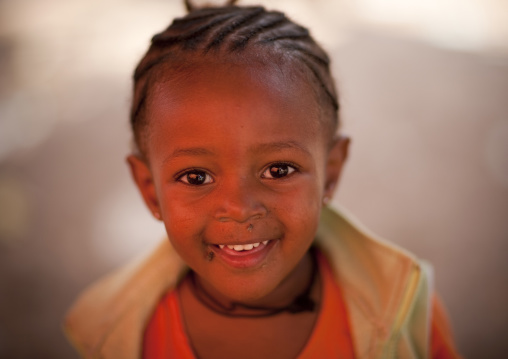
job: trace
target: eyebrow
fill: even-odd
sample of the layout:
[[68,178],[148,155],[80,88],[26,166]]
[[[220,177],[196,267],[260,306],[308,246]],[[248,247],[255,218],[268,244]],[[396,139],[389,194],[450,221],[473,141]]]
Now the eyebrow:
[[174,150],[171,154],[164,159],[164,163],[169,161],[175,158],[189,156],[202,156],[209,155],[213,154],[213,152],[205,148],[199,147],[190,147],[188,148],[178,148]]
[[[310,155],[310,152],[302,145],[295,141],[277,141],[279,142],[274,142],[258,144],[249,149],[249,152],[260,153],[279,151],[287,149],[295,149]],[[170,155],[165,158],[163,162],[165,163],[175,158],[189,156],[203,156],[212,155],[215,153],[207,148],[199,147],[191,147],[187,148],[178,148],[173,151]]]
[[253,148],[249,151],[254,152],[267,152],[278,151],[288,149],[295,149],[310,155],[310,153],[307,148],[306,148],[301,144],[295,141],[281,141],[275,142],[265,143],[253,146]]

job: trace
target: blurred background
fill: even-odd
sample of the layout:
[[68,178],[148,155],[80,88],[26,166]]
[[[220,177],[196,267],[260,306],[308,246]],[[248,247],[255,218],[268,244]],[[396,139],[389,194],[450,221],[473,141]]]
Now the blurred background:
[[[501,0],[276,0],[259,2],[268,7],[285,11],[293,18],[309,27],[331,55],[342,102],[343,131],[353,138],[349,162],[335,201],[345,207],[373,231],[405,247],[434,264],[437,288],[448,308],[460,352],[467,358],[505,358],[508,351],[508,144],[508,2]],[[77,358],[59,328],[66,310],[84,286],[137,254],[153,247],[165,235],[162,226],[150,217],[131,181],[124,158],[130,149],[128,111],[133,67],[147,48],[151,35],[167,26],[171,18],[185,13],[180,0],[0,0],[0,358]]]

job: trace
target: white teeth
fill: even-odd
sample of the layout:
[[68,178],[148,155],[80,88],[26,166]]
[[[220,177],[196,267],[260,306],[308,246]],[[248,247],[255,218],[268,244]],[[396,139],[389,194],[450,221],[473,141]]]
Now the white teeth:
[[268,240],[266,241],[248,244],[241,245],[243,244],[232,245],[228,245],[220,244],[217,246],[221,249],[223,249],[226,247],[233,250],[238,251],[248,251],[253,249],[259,247],[262,242],[265,246],[269,241]]
[[262,242],[265,246],[271,241],[266,241],[254,243],[244,244],[220,244],[218,245],[220,249],[224,249],[224,247],[229,247],[227,248],[232,249],[238,252],[245,251],[250,251],[251,249],[259,247]]

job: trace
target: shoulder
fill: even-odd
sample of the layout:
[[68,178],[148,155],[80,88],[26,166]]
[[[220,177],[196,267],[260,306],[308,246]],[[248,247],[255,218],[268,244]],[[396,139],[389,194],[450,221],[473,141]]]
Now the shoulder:
[[408,281],[417,273],[420,278],[428,280],[432,279],[432,267],[408,251],[374,234],[367,229],[357,220],[342,208],[324,208],[322,214],[317,236],[318,244],[328,256],[336,276],[351,282],[352,286],[362,287],[366,290],[380,290],[392,288]]
[[325,208],[322,214],[317,243],[328,258],[336,279],[341,287],[350,320],[352,335],[357,355],[368,358],[382,356],[389,352],[408,353],[412,352],[421,353],[424,357],[428,351],[427,345],[430,332],[430,299],[433,285],[432,267],[409,252],[371,233],[349,215],[345,214],[343,209]]
[[136,259],[94,283],[79,296],[68,312],[64,321],[64,330],[70,341],[84,357],[102,357],[105,351],[110,350],[108,346],[125,345],[135,352],[139,351],[140,342],[145,324],[157,302],[167,289],[174,286],[185,269],[184,264],[166,239],[153,251]]

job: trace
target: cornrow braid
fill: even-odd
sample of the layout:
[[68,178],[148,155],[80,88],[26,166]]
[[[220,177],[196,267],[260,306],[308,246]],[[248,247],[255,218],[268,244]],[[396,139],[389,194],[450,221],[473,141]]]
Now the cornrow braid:
[[[330,63],[328,55],[313,39],[307,29],[293,22],[280,12],[267,10],[259,6],[252,7],[248,6],[242,7],[233,5],[236,1],[230,0],[226,6],[197,8],[191,2],[186,0],[185,5],[189,12],[186,16],[174,20],[167,29],[153,37],[151,45],[134,72],[134,96],[131,111],[130,120],[137,145],[141,148],[141,127],[145,124],[144,113],[152,80],[150,74],[162,64],[180,64],[188,60],[193,55],[203,56],[208,55],[235,56],[233,55],[250,54],[247,50],[251,48],[255,49],[255,53],[264,53],[270,55],[278,55],[292,59],[306,69],[317,86],[318,98],[332,110],[332,128],[337,128],[339,104],[333,79],[329,67]],[[324,94],[324,99],[318,94]]]

